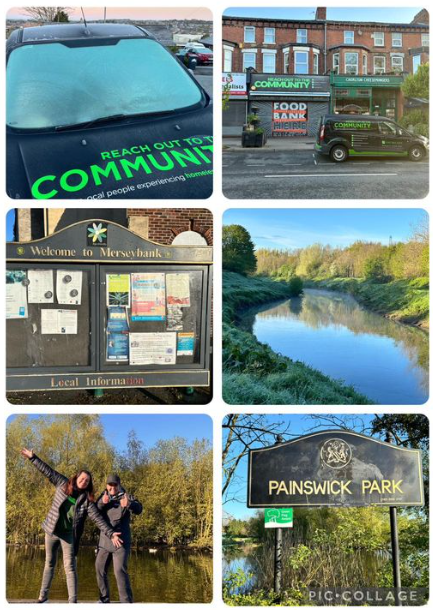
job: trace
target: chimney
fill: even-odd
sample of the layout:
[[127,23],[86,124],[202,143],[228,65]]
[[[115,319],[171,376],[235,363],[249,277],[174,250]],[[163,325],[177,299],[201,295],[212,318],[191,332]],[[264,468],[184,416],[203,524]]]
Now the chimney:
[[427,10],[426,9],[422,9],[421,11],[417,13],[411,22],[411,24],[425,25],[429,25],[429,14]]
[[315,20],[322,21],[326,21],[327,15],[327,8],[325,7],[320,7],[316,9],[316,11]]

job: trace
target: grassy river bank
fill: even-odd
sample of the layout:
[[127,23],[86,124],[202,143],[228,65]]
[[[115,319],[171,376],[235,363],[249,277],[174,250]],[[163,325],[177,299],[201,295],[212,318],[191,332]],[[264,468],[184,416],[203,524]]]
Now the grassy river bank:
[[262,277],[247,277],[231,272],[224,272],[223,277],[223,392],[224,400],[230,404],[372,404],[368,398],[358,393],[351,387],[345,385],[300,362],[295,362],[288,358],[276,353],[268,346],[260,342],[250,333],[237,328],[237,324],[243,311],[254,306],[295,296],[289,283],[273,281]]
[[308,280],[304,282],[305,287],[345,292],[353,296],[357,301],[368,309],[389,318],[402,323],[417,326],[425,330],[429,329],[429,285],[428,278],[419,278],[411,280],[396,280],[385,283],[380,283],[360,278],[333,278],[321,280]]

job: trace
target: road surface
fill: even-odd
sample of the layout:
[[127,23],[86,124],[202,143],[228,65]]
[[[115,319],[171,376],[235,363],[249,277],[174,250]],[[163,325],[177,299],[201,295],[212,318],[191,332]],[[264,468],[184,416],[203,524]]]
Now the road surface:
[[286,151],[270,152],[251,151],[223,152],[223,193],[230,199],[410,199],[422,199],[428,194],[429,182],[428,171],[429,165],[427,159],[417,163],[404,159],[382,158],[354,158],[342,164],[335,163],[328,158],[318,155],[312,151],[295,149]]

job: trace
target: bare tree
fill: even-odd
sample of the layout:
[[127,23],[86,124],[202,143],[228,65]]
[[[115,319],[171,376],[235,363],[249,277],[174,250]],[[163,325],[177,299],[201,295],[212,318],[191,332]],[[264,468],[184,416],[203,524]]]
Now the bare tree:
[[52,23],[58,21],[65,21],[64,17],[68,17],[69,13],[73,10],[69,7],[48,7],[34,6],[32,7],[24,7],[24,14],[25,14],[33,19],[38,22],[47,23],[47,22]]
[[[224,502],[231,500],[239,501],[238,494],[242,493],[237,484],[236,471],[242,459],[247,455],[250,448],[273,445],[279,437],[283,441],[294,436],[289,434],[290,423],[282,422],[270,422],[264,414],[230,414],[223,420],[223,430],[227,431],[223,447],[222,459],[223,463],[223,487],[222,491]],[[242,480],[241,487],[246,486]],[[230,497],[228,494],[230,486]]]

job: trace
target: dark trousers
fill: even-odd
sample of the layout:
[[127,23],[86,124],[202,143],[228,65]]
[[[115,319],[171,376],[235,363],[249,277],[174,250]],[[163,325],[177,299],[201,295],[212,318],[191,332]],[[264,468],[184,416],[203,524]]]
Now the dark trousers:
[[123,546],[112,552],[100,547],[97,553],[95,564],[96,573],[98,586],[100,594],[100,601],[107,604],[110,600],[108,577],[108,569],[113,562],[115,576],[119,594],[120,603],[133,603],[133,596],[129,577],[127,569],[127,565],[130,549]]

